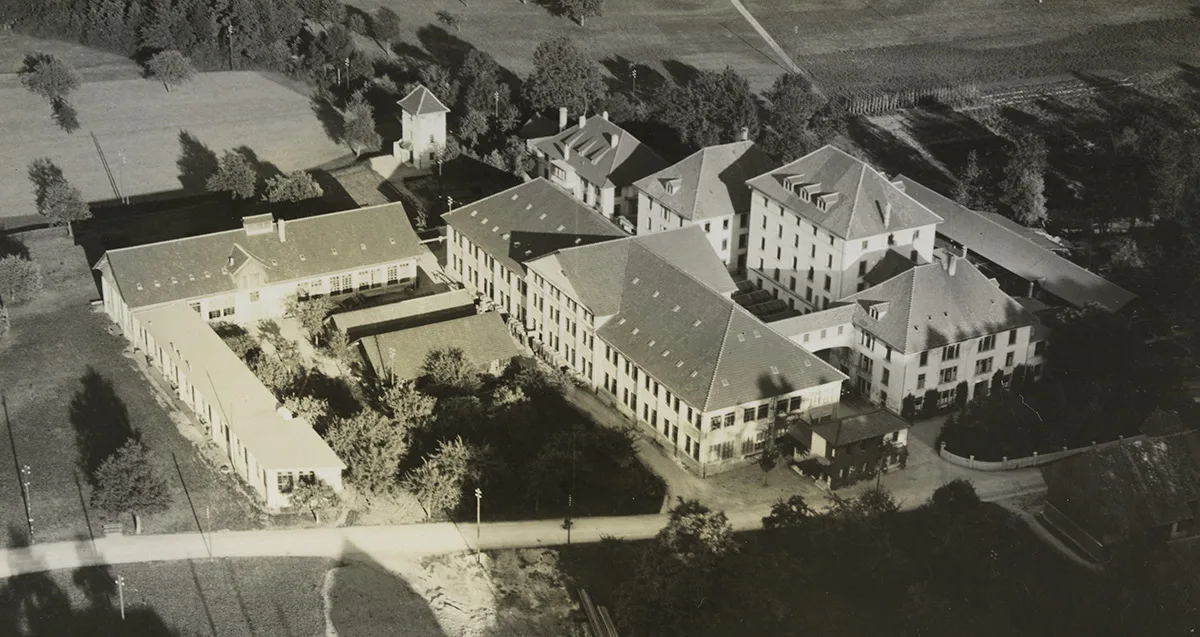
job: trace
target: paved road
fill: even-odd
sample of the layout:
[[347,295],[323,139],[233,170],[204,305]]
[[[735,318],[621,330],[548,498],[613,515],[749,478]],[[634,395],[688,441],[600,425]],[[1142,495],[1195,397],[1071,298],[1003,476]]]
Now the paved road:
[[[91,541],[49,543],[0,551],[0,579],[26,573],[76,568],[83,566],[228,557],[285,557],[292,556],[337,558],[367,555],[385,567],[392,561],[474,549],[476,545],[476,526],[435,523],[391,526],[221,532],[210,535],[195,533],[114,537]],[[481,525],[478,546],[485,550],[563,545],[567,539],[560,520],[489,523]],[[573,543],[594,543],[608,536],[631,540],[652,538],[667,521],[665,514],[639,516],[578,518],[570,536]],[[730,523],[738,530],[749,530],[761,526],[762,509],[730,512]]]
[[729,0],[735,9],[743,16],[750,25],[773,51],[786,70],[804,76],[809,82],[818,96],[825,97],[824,93],[816,83],[812,76],[796,64],[793,60],[750,12],[740,0]]

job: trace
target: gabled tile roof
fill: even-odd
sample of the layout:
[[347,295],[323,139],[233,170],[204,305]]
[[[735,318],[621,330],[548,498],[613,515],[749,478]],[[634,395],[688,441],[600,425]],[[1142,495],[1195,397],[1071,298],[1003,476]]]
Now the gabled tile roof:
[[[875,236],[939,223],[941,218],[898,188],[882,174],[862,161],[830,144],[784,166],[749,180],[748,185],[787,207],[834,235],[849,240]],[[811,189],[811,197],[800,197],[795,189],[803,185]],[[820,209],[811,198],[820,196],[827,201],[825,210]],[[886,206],[891,203],[891,213],[885,226]]]
[[577,248],[566,248],[529,263],[529,268],[550,279],[557,273],[564,277],[579,300],[598,317],[610,316],[620,310],[632,245],[641,245],[666,262],[685,272],[719,294],[728,295],[737,290],[737,286],[700,228],[690,226],[676,230],[624,238]]
[[722,217],[750,210],[751,192],[745,181],[772,169],[774,161],[749,140],[703,148],[677,163],[635,182],[635,187],[685,219],[694,220]]
[[1048,501],[1100,541],[1137,536],[1153,528],[1192,518],[1196,513],[1192,508],[1200,497],[1200,432],[1186,431],[1166,436],[1127,440],[1118,445],[1097,451],[1084,452],[1043,467]]
[[877,319],[871,318],[867,311],[855,314],[854,323],[901,353],[914,353],[1034,323],[1034,317],[1018,303],[1001,290],[965,259],[958,258],[954,276],[950,275],[945,264],[941,262],[918,265],[875,286],[846,297],[841,301],[859,305],[865,310],[878,303],[888,302],[888,310]]
[[[239,229],[107,251],[95,267],[114,282],[130,308],[235,292],[234,273],[249,262],[259,262],[266,275],[266,284],[317,278],[327,273],[343,271],[421,256],[428,253],[413,230],[401,204],[393,203],[287,221],[285,226],[286,241],[281,241],[276,230],[255,234]],[[256,220],[266,224],[271,215],[258,215]]]
[[829,308],[776,321],[770,323],[771,327],[782,334],[791,338],[798,337],[803,334],[851,323],[857,315],[865,312],[861,306],[855,303],[833,304]]
[[397,331],[369,336],[360,341],[362,349],[373,369],[379,374],[388,369],[400,379],[414,379],[421,376],[421,368],[428,353],[438,349],[456,347],[462,350],[468,359],[484,367],[497,360],[502,366],[518,354],[512,336],[497,312],[489,312]]
[[187,375],[188,379],[213,407],[264,469],[273,470],[306,470],[330,468],[344,469],[345,465],[305,420],[298,418],[284,419],[277,410],[282,405],[202,318],[183,301],[137,311],[138,322],[149,332],[166,356]]
[[906,190],[911,196],[936,212],[944,220],[937,228],[937,232],[1007,270],[1029,281],[1037,281],[1043,289],[1076,307],[1082,307],[1090,302],[1098,303],[1111,311],[1118,311],[1137,297],[1132,293],[1056,254],[1022,232],[1015,231],[1011,222],[1001,224],[996,216],[975,212],[904,176],[897,179],[905,184]]
[[[560,251],[555,260],[531,265],[532,270],[550,264],[566,264],[562,271],[588,308],[597,316],[612,315],[597,330],[596,334],[690,405],[705,412],[725,409],[750,401],[844,379],[844,375],[753,317],[718,289],[736,289],[702,232],[693,227],[670,232]],[[703,250],[718,267],[697,266],[694,255],[683,261],[685,244],[695,245],[695,254]],[[703,281],[680,268],[689,265],[698,272],[709,272],[710,281]],[[714,279],[722,284],[717,290],[709,284]],[[618,252],[624,259],[611,260]],[[601,310],[588,303],[602,304]]]
[[871,269],[864,277],[864,282],[869,286],[876,285],[917,266],[909,257],[894,248],[889,248],[884,255]]
[[396,103],[399,107],[413,115],[419,115],[445,113],[451,112],[436,96],[423,85],[420,85]]
[[457,317],[475,313],[474,299],[470,292],[463,288],[379,306],[358,309],[332,314],[330,320],[338,330],[344,332],[351,341],[369,334],[392,331],[418,323],[427,323],[449,316]]
[[521,264],[559,249],[577,245],[584,245],[629,236],[620,228],[542,177],[514,187],[443,214],[447,223],[513,271],[522,272]]
[[549,138],[536,142],[535,147],[552,160],[562,160],[586,181],[599,187],[624,187],[666,166],[666,162],[651,149],[631,134],[603,117],[594,116],[585,121],[582,127],[578,125],[572,126]]

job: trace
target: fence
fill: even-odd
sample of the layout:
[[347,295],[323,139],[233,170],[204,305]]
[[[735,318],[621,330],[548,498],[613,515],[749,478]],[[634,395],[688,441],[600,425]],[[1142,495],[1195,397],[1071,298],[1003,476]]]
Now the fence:
[[1122,436],[1118,440],[1101,443],[1093,443],[1089,446],[1070,449],[1064,447],[1061,451],[1042,454],[1035,452],[1029,456],[1011,459],[1004,456],[1001,461],[990,461],[976,460],[974,455],[963,457],[948,451],[944,442],[940,444],[939,455],[942,459],[954,465],[979,471],[1005,471],[1038,466],[1049,463],[1087,451],[1096,451],[1105,449],[1129,442],[1145,440],[1145,435],[1137,435],[1127,439]]
[[836,98],[847,112],[854,115],[881,115],[916,106],[924,102],[937,102],[953,108],[1011,105],[1047,97],[1061,97],[1098,92],[1145,83],[1153,84],[1165,80],[1174,70],[1163,70],[1130,75],[1075,77],[1060,76],[1018,84],[996,84],[985,87],[974,84],[908,89],[898,91],[879,88],[863,88],[841,93]]

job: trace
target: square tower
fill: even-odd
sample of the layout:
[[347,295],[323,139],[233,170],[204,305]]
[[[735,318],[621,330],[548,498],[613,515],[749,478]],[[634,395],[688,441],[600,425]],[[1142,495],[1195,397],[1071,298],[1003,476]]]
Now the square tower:
[[446,147],[446,128],[445,117],[449,110],[433,93],[423,86],[419,86],[398,102],[402,112],[402,139],[395,144],[394,155],[408,160],[419,169],[427,167],[436,160],[437,149]]

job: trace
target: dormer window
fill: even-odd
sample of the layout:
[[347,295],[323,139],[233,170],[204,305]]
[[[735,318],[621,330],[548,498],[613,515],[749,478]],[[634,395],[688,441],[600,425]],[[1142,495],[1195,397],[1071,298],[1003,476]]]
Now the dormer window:
[[674,195],[679,192],[681,184],[681,178],[670,178],[665,181],[665,189],[668,195]]

